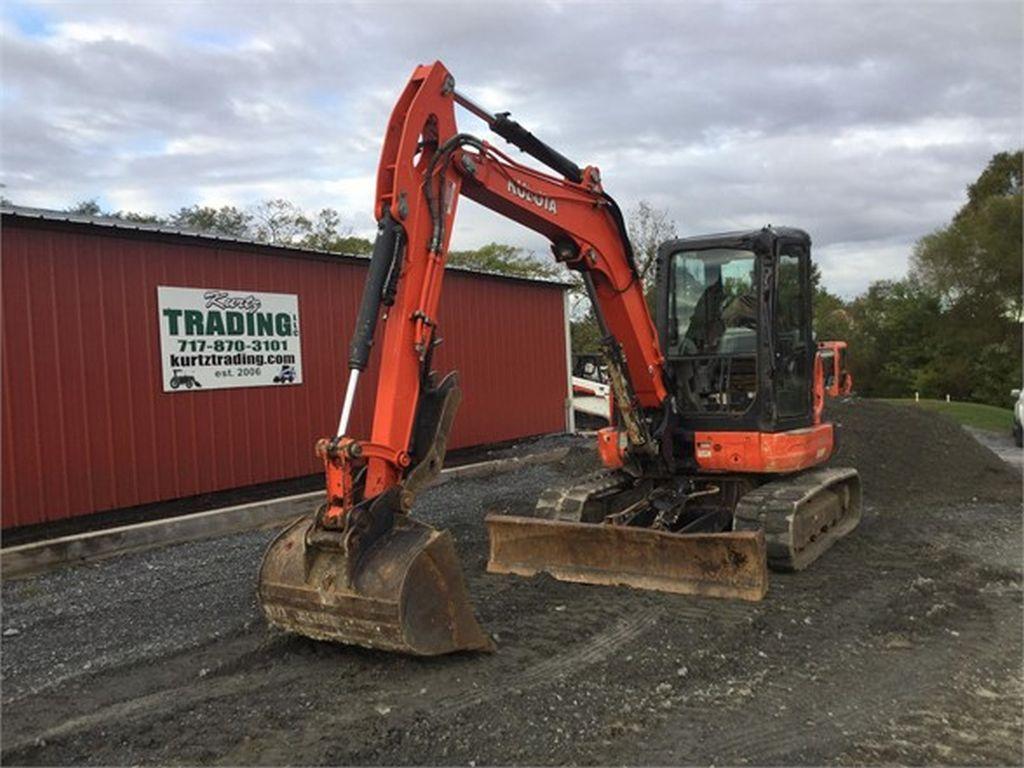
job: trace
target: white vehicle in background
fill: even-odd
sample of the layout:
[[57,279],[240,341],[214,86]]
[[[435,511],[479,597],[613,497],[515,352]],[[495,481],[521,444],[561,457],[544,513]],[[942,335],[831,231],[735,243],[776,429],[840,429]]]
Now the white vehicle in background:
[[607,371],[599,355],[577,355],[574,362],[572,379],[573,395],[573,407],[576,412],[590,418],[603,420],[607,424],[611,424],[611,394]]
[[1024,447],[1024,392],[1020,389],[1015,389],[1011,391],[1011,395],[1014,399],[1013,414],[1013,422],[1012,429],[1015,443],[1019,447]]

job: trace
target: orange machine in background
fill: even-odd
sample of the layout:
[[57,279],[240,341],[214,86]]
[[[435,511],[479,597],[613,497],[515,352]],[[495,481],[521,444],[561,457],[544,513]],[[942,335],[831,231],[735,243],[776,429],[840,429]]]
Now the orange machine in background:
[[826,394],[831,397],[846,396],[851,394],[853,389],[853,379],[848,369],[847,342],[843,341],[818,341],[818,355],[822,361],[824,376],[824,385]]

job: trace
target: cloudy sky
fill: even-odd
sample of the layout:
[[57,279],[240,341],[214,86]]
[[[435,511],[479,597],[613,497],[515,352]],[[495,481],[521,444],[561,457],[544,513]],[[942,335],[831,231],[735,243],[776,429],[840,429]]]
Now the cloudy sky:
[[[875,279],[901,276],[914,240],[948,220],[991,155],[1022,143],[1022,5],[1018,2],[662,2],[368,3],[208,2],[30,3],[7,0],[0,7],[2,99],[0,165],[5,196],[21,204],[58,208],[95,196],[105,208],[167,213],[192,203],[245,205],[267,197],[285,197],[306,208],[335,207],[358,234],[372,233],[373,178],[386,116],[415,64],[441,58],[467,94],[494,111],[504,110],[580,164],[600,165],[607,188],[627,210],[643,198],[669,211],[682,235],[774,224],[801,226],[812,233],[827,286],[849,297]],[[453,247],[474,247],[494,239],[546,252],[542,239],[467,202],[454,235]],[[462,129],[485,134],[482,124],[462,113]]]

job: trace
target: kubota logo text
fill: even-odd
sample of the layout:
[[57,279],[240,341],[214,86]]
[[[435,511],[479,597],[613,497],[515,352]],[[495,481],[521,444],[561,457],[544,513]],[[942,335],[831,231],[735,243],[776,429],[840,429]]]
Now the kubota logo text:
[[524,200],[530,201],[539,207],[553,214],[557,214],[557,205],[555,199],[542,195],[536,193],[526,188],[524,184],[518,184],[509,178],[507,186],[508,192],[515,195]]

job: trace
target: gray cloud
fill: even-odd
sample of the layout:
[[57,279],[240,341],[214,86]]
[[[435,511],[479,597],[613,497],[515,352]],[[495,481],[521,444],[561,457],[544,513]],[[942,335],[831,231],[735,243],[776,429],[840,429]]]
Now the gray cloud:
[[[902,275],[913,240],[947,221],[963,199],[963,191],[993,153],[1021,144],[1021,15],[1018,3],[518,3],[267,4],[6,4],[2,15],[2,169],[7,197],[29,204],[59,206],[98,194],[108,206],[166,212],[194,202],[245,204],[265,196],[284,196],[308,207],[337,206],[359,231],[370,231],[374,172],[382,133],[392,103],[415,64],[442,58],[465,91],[496,110],[509,109],[525,124],[579,162],[601,164],[607,187],[627,208],[643,197],[669,210],[683,234],[775,223],[802,226],[813,233],[827,286],[850,295],[872,279]],[[452,244],[466,248],[497,238],[545,252],[542,240],[468,203]]]

